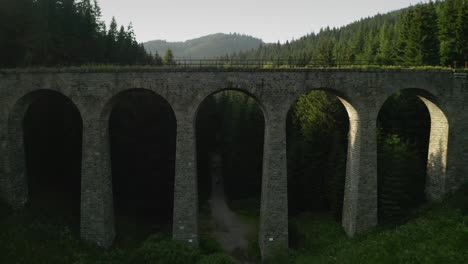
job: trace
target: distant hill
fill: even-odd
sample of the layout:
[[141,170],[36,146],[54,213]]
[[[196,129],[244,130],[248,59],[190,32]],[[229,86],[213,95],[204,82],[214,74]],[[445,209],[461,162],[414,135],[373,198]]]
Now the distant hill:
[[162,57],[169,47],[173,52],[176,59],[208,59],[235,53],[242,51],[247,51],[258,48],[264,42],[260,39],[235,33],[233,34],[228,34],[219,33],[181,42],[169,42],[162,40],[156,40],[143,43],[145,49],[153,54],[157,52]]

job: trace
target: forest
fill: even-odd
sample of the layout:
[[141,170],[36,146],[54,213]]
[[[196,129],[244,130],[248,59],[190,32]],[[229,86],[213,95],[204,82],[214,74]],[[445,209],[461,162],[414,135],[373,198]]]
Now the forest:
[[142,44],[138,43],[131,24],[126,27],[118,25],[114,19],[107,27],[101,19],[101,11],[96,0],[84,0],[80,1],[70,0],[0,0],[0,66],[6,68],[36,66],[77,66],[89,64],[143,65],[149,65],[160,62],[160,58],[147,53]]
[[404,65],[408,66],[437,65],[456,67],[468,67],[465,63],[468,62],[468,2],[464,0],[445,0],[420,4],[385,14],[381,14],[363,19],[339,28],[322,28],[319,32],[309,34],[297,40],[288,41],[284,44],[265,44],[256,49],[236,54],[229,54],[219,59],[227,60],[263,60],[275,63],[303,66],[307,65],[326,66],[353,65]]
[[[171,241],[175,163],[175,140],[177,127],[173,110],[163,98],[149,91],[133,89],[120,94],[110,116],[109,127],[116,234],[115,246],[104,251],[79,241],[82,122],[79,112],[70,100],[55,92],[44,92],[27,110],[23,123],[29,198],[26,209],[13,211],[5,205],[0,205],[0,263],[234,263],[212,236],[208,220],[212,183],[210,156],[215,152],[221,156],[225,192],[229,207],[257,229],[260,207],[264,130],[264,115],[255,98],[238,91],[224,91],[208,97],[199,108],[195,123],[196,131],[200,229],[200,249],[192,249]],[[346,172],[349,118],[345,108],[335,95],[325,90],[317,90],[300,97],[290,110],[287,121],[287,139],[290,254],[286,256],[278,255],[269,263],[464,263],[468,258],[466,250],[468,201],[466,189],[441,205],[428,205],[424,193],[431,118],[426,107],[413,90],[404,90],[395,94],[387,100],[379,113],[376,132],[378,143],[378,194],[379,229],[353,240],[347,238],[340,225]],[[342,63],[415,66],[436,65],[459,67],[468,62],[468,0],[446,0],[426,3],[361,20],[340,28],[326,28],[285,44],[262,44],[258,49],[224,56],[223,60],[262,60],[300,66],[315,64],[323,66],[338,66]],[[162,57],[148,53],[137,41],[131,25],[119,27],[114,19],[108,27],[102,21],[98,2],[86,0],[0,0],[0,67],[52,67],[94,65],[175,65],[173,52],[169,51]],[[259,263],[258,234],[255,228],[246,253],[249,262]],[[433,237],[433,230],[441,230],[441,235]]]

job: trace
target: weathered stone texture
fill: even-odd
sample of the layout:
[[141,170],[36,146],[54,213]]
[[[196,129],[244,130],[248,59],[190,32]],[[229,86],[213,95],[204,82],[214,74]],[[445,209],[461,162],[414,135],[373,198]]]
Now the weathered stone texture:
[[109,140],[108,125],[108,119],[103,120],[97,115],[83,120],[83,141],[82,164],[81,195],[81,235],[84,240],[96,244],[100,246],[107,247],[111,245],[115,236],[114,223],[113,206]]
[[198,215],[197,174],[197,164],[195,142],[195,127],[191,113],[185,113],[176,115],[177,119],[176,159],[176,173],[175,178],[174,201],[173,238],[177,240],[185,242],[190,245],[198,245]]
[[293,103],[302,95],[317,88],[337,95],[347,110],[350,123],[347,168],[343,214],[343,227],[350,236],[368,230],[377,224],[377,160],[376,123],[380,108],[391,95],[401,89],[415,89],[428,108],[431,118],[431,132],[429,150],[427,195],[431,200],[438,201],[447,193],[456,190],[468,177],[468,120],[466,108],[468,97],[468,73],[454,73],[450,71],[398,70],[234,70],[212,70],[162,69],[146,70],[104,70],[104,71],[72,70],[0,71],[0,189],[2,198],[14,207],[21,207],[27,200],[27,179],[24,164],[24,151],[22,139],[22,121],[29,104],[45,91],[55,91],[70,99],[81,113],[83,124],[82,194],[81,201],[81,234],[84,239],[102,246],[110,246],[115,235],[114,224],[108,126],[110,113],[118,95],[130,89],[146,89],[160,95],[171,105],[177,120],[176,167],[174,205],[173,235],[175,239],[194,245],[198,244],[198,204],[195,130],[196,116],[199,105],[211,94],[227,89],[243,91],[255,98],[261,106],[265,119],[265,132],[260,235],[259,241],[263,256],[276,247],[287,247],[288,231],[286,139],[286,116]]

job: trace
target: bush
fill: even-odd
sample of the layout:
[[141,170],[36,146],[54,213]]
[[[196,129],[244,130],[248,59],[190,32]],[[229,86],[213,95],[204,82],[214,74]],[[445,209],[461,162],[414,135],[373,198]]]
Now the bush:
[[189,264],[196,263],[199,257],[199,253],[198,251],[188,247],[179,242],[174,241],[160,240],[155,239],[151,237],[143,243],[143,245],[136,251],[133,263],[150,264]]
[[223,252],[223,250],[221,246],[218,241],[215,240],[215,239],[208,235],[202,235],[200,238],[200,247],[204,255],[205,254],[211,254]]
[[280,247],[276,247],[273,251],[272,254],[264,259],[263,263],[268,264],[285,264],[290,263],[290,259],[287,248]]
[[249,259],[256,260],[260,260],[261,258],[261,254],[259,246],[258,236],[253,236],[249,238],[248,242],[247,255]]
[[214,254],[203,257],[197,264],[232,264],[236,263],[232,260],[232,258],[226,255],[221,253],[216,253],[218,254]]

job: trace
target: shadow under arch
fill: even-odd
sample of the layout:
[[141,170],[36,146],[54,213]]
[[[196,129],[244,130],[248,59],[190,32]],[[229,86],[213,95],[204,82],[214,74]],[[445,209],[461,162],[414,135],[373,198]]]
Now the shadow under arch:
[[[11,204],[17,208],[29,203],[33,208],[44,209],[42,213],[52,215],[54,210],[58,213],[66,213],[60,218],[66,218],[66,222],[77,228],[79,224],[80,204],[81,174],[82,133],[83,123],[81,114],[75,103],[67,96],[55,90],[41,89],[30,92],[18,99],[9,113],[8,126],[9,148],[9,169],[10,181],[13,191]],[[66,215],[68,209],[71,215]]]
[[[249,237],[258,235],[253,225],[246,225],[237,214],[241,209],[244,213],[256,217],[260,216],[261,195],[265,128],[265,119],[263,107],[255,96],[241,89],[223,89],[212,93],[205,97],[196,110],[195,118],[198,184],[201,233],[212,232],[225,251],[242,260],[249,259],[247,247]],[[225,244],[226,240],[231,241]],[[211,211],[211,215],[206,214]]]
[[[419,203],[424,202],[426,198],[429,201],[439,201],[443,199],[446,187],[447,154],[449,130],[449,122],[439,101],[434,95],[424,89],[408,88],[399,90],[386,99],[384,103],[379,110],[378,121],[381,125],[390,122],[395,122],[392,120],[385,120],[384,111],[392,111],[394,116],[401,115],[401,117],[391,117],[391,119],[398,119],[399,124],[395,124],[392,126],[400,126],[403,121],[403,131],[384,131],[390,128],[382,128],[380,137],[387,133],[393,134],[402,133],[394,140],[406,140],[400,144],[409,146],[409,151],[414,151],[413,157],[409,157],[421,162],[420,175],[413,176],[421,179],[419,184],[415,190],[408,190],[411,192],[419,192],[420,199],[416,197],[409,199],[414,201],[421,200]],[[379,157],[378,169],[379,171],[379,209],[381,206],[382,194],[382,169],[381,158]],[[386,109],[386,108],[402,107],[398,111],[410,111],[407,113],[395,113],[396,109]],[[382,144],[384,143],[379,143],[379,154],[383,153]],[[411,173],[412,170],[420,171],[415,169],[410,169],[405,173]]]
[[136,88],[122,91],[112,97],[106,104],[101,115],[101,125],[105,130],[105,143],[110,155],[107,159],[111,182],[112,205],[118,243],[134,243],[146,238],[149,234],[158,232],[171,230],[173,217],[175,168],[176,118],[173,108],[165,98],[151,90]]
[[[345,225],[346,212],[349,205],[353,206],[346,197],[345,189],[355,177],[351,169],[359,164],[359,157],[354,154],[360,152],[355,150],[360,147],[360,138],[358,133],[359,117],[355,108],[347,96],[336,90],[324,88],[309,89],[309,90],[294,101],[289,110],[287,121],[288,188],[289,215],[291,219],[289,226],[289,241],[291,247],[298,247],[303,239],[299,226],[306,218],[313,222],[314,215],[294,216],[299,213],[310,212],[326,212],[333,215],[335,219],[343,219],[343,225]],[[304,205],[302,209],[294,209],[296,201],[312,204],[308,206]],[[300,196],[301,191],[306,194],[294,199],[294,196]],[[303,160],[302,164],[297,165],[298,160]],[[307,170],[308,165],[314,167]],[[315,192],[310,190],[315,188]]]
[[261,111],[265,121],[268,120],[267,111],[265,111],[265,106],[259,98],[254,94],[246,89],[242,88],[222,88],[224,89],[219,89],[210,93],[203,97],[195,107],[195,111],[193,111],[192,121],[193,120],[194,120],[194,124],[196,124],[199,111],[205,102],[214,96],[218,94],[222,94],[224,92],[228,92],[230,91],[239,93],[243,94],[252,99],[256,102]]

